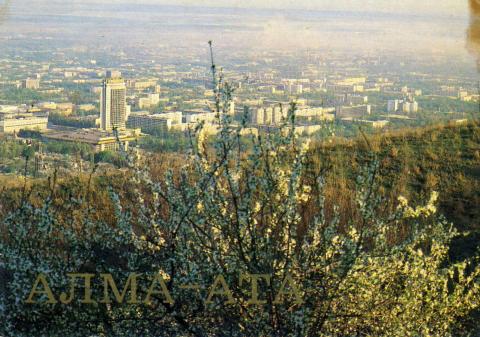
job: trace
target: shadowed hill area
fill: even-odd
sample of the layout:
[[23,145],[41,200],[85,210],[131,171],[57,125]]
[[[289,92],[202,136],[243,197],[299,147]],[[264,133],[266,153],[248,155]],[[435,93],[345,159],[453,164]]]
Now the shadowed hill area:
[[317,146],[311,159],[314,170],[328,170],[333,189],[332,193],[347,192],[353,185],[358,167],[370,157],[373,150],[379,160],[384,191],[392,200],[401,195],[410,200],[417,200],[427,197],[431,191],[439,191],[441,212],[461,230],[480,230],[480,130],[477,124],[472,123],[468,125],[446,125],[398,131],[387,135],[368,136],[368,140],[360,139],[331,145]]
[[[379,192],[385,200],[385,212],[389,212],[398,205],[397,197],[402,196],[414,203],[423,202],[434,191],[439,192],[440,212],[461,231],[480,231],[480,127],[473,122],[467,125],[445,125],[396,131],[389,134],[369,136],[352,140],[337,139],[332,143],[322,144],[318,143],[311,146],[305,178],[312,181],[321,175],[325,175],[327,202],[331,209],[336,204],[342,211],[341,218],[344,223],[355,219],[355,215],[349,211],[352,207],[356,177],[364,164],[376,157],[379,163],[379,178],[382,187]],[[132,183],[128,171],[117,171],[106,176],[95,174],[92,178],[92,191],[98,191],[92,196],[93,200],[107,198],[106,187],[110,185],[121,193],[127,195]],[[186,160],[184,156],[176,153],[154,154],[149,161],[152,176],[161,182],[167,169],[177,170]],[[16,206],[23,187],[23,177],[12,180],[10,175],[1,179],[3,189],[1,199],[3,213]],[[89,178],[89,174],[80,176],[58,178],[57,183],[60,187],[58,198],[60,202],[65,198],[82,192]],[[28,188],[36,192],[30,195],[50,193],[45,180],[28,180]],[[108,200],[96,200],[95,203],[108,204]],[[305,212],[307,217],[309,212],[307,206]]]

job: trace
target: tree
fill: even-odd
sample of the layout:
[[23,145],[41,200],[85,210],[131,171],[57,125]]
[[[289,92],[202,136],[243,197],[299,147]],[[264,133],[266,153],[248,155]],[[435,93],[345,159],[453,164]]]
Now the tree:
[[69,96],[70,97],[70,101],[75,105],[78,105],[82,103],[83,101],[82,93],[80,91],[76,90],[74,91],[72,91]]
[[103,162],[106,163],[110,163],[119,167],[125,166],[126,164],[125,160],[118,153],[110,151],[104,151],[97,153],[94,155],[94,159],[95,163]]
[[36,130],[32,130],[22,129],[18,131],[18,136],[24,138],[29,138],[42,140],[42,135],[40,131]]
[[31,159],[34,156],[35,152],[34,148],[31,146],[27,146],[23,148],[22,153],[22,157],[23,157],[27,160]]

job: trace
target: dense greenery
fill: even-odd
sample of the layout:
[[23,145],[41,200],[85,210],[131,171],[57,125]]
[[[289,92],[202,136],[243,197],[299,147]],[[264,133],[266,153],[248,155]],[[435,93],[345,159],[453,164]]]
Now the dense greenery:
[[184,132],[171,130],[167,132],[162,128],[155,128],[148,130],[144,130],[144,132],[148,133],[152,136],[141,137],[139,145],[142,149],[153,152],[184,152],[188,149],[190,142],[190,137]]
[[[0,276],[5,284],[0,297],[0,313],[5,323],[0,329],[4,336],[58,335],[81,336],[96,334],[123,336],[341,336],[351,335],[394,336],[419,335],[431,336],[464,335],[480,329],[474,315],[480,304],[480,272],[478,251],[460,259],[450,259],[450,246],[460,235],[437,211],[440,185],[430,185],[423,193],[411,194],[397,188],[411,183],[402,175],[413,168],[407,160],[415,158],[414,153],[392,137],[366,139],[363,143],[326,146],[310,146],[288,132],[251,137],[248,144],[241,142],[240,129],[232,129],[225,120],[221,134],[209,146],[201,129],[187,160],[158,175],[143,165],[127,157],[131,170],[123,175],[93,177],[72,177],[68,183],[51,180],[44,185],[35,187],[15,207],[16,199],[4,198],[0,245]],[[92,304],[81,304],[85,289],[81,276],[72,303],[68,297],[71,282],[67,274],[71,271],[92,274]],[[467,128],[451,130],[461,138],[445,140],[446,147],[431,146],[434,151],[458,152],[457,144],[465,148],[465,155],[476,151],[475,144],[463,144],[461,134],[479,131]],[[34,295],[37,304],[25,303],[40,272],[45,274],[53,294]],[[106,298],[100,273],[111,273],[120,291],[117,296],[107,287]],[[141,273],[134,296],[131,286],[120,301],[122,289],[132,272]],[[427,144],[443,133],[432,132],[425,137]],[[152,294],[149,285],[158,274],[156,293]],[[261,275],[255,292],[251,274]],[[429,153],[421,142],[413,142],[419,151]],[[180,285],[199,285],[198,292]],[[425,201],[415,207],[409,199]]]
[[477,114],[479,111],[479,103],[475,102],[465,102],[458,99],[446,97],[420,97],[417,99],[423,111],[440,112],[465,112],[471,114]]
[[81,143],[66,142],[56,141],[47,141],[42,145],[45,152],[56,153],[67,155],[80,155],[83,159],[88,160],[90,159],[92,154],[93,154],[93,150],[90,145]]
[[125,159],[121,154],[117,152],[107,151],[104,151],[97,153],[94,155],[94,159],[95,163],[99,163],[101,162],[106,163],[110,163],[116,166],[117,167],[122,167],[127,166],[127,163]]
[[0,140],[0,158],[3,159],[11,159],[15,158],[20,157],[26,145],[20,142],[11,140]]
[[23,138],[27,138],[38,139],[38,140],[42,139],[42,135],[40,131],[32,130],[25,130],[23,129],[18,132],[18,136]]
[[93,119],[87,120],[74,117],[67,117],[60,114],[54,113],[53,113],[49,115],[49,120],[52,124],[72,127],[79,128],[94,128],[95,126],[95,120]]
[[9,88],[11,89],[2,90],[0,93],[0,99],[5,100],[12,104],[33,104],[40,101],[44,101],[53,97],[51,96],[45,95],[34,90],[28,89],[23,89]]

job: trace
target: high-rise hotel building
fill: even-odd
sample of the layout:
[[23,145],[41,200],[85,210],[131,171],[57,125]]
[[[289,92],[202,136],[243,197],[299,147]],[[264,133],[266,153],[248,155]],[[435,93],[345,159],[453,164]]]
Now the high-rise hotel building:
[[126,86],[125,82],[121,77],[121,73],[117,71],[107,71],[106,79],[103,82],[100,100],[100,128],[105,131],[110,131],[115,128],[121,130],[126,128],[126,116],[127,109],[126,100]]

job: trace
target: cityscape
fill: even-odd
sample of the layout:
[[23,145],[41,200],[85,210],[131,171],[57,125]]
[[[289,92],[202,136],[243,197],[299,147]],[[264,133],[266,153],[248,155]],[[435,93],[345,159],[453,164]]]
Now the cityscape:
[[[420,55],[406,60],[392,54],[372,55],[359,53],[352,57],[329,51],[268,51],[249,53],[238,51],[230,55],[219,49],[224,78],[234,87],[234,96],[230,107],[224,112],[230,115],[233,123],[239,124],[247,110],[249,131],[254,132],[277,127],[283,122],[292,101],[296,103],[297,132],[304,137],[322,138],[327,128],[333,137],[350,137],[358,134],[358,127],[377,133],[409,126],[423,126],[440,122],[464,123],[477,115],[479,102],[478,85],[472,62],[456,60],[452,61],[449,55],[435,55],[435,62]],[[94,153],[111,150],[118,146],[111,127],[121,129],[122,141],[146,150],[146,138],[162,139],[171,135],[186,134],[200,122],[204,122],[206,131],[215,135],[216,112],[212,102],[214,95],[212,87],[207,42],[202,51],[193,51],[174,63],[154,61],[163,57],[163,53],[130,56],[121,51],[108,54],[108,62],[96,60],[94,49],[84,53],[64,47],[53,52],[53,58],[43,61],[45,52],[15,50],[15,58],[8,58],[8,53],[0,60],[1,84],[1,129],[4,139],[16,139],[26,130],[38,131],[37,139],[42,143],[69,142],[88,145]],[[7,174],[13,167],[4,164],[1,169]],[[49,155],[43,151],[46,163]]]
[[[480,330],[480,269],[479,265],[480,210],[480,6],[477,0],[406,1],[402,3],[349,1],[258,1],[234,2],[223,0],[195,1],[37,1],[0,1],[0,285],[0,317],[7,322],[0,336],[475,336]],[[154,277],[150,287],[135,283],[139,275]],[[113,279],[122,280],[126,290],[119,292]],[[137,292],[146,298],[140,303],[133,298]],[[130,284],[130,302],[123,302]],[[240,287],[251,283],[250,294]],[[73,302],[75,286],[80,299]],[[283,307],[284,297],[292,301]]]

